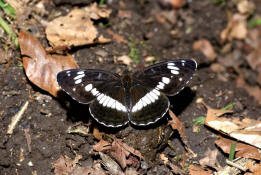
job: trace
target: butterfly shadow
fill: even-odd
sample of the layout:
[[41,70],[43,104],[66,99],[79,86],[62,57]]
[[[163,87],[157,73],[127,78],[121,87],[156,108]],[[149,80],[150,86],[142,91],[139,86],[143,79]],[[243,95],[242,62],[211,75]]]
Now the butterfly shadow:
[[191,90],[189,87],[185,87],[181,92],[174,96],[169,96],[170,105],[170,109],[177,115],[181,114],[186,108],[193,100],[195,98],[196,92]]

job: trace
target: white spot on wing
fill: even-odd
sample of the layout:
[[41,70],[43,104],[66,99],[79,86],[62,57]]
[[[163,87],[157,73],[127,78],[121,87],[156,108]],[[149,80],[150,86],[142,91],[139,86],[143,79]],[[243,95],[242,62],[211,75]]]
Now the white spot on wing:
[[154,99],[153,102],[158,99],[158,96],[156,95],[152,92],[149,93],[149,94],[152,99]]
[[179,81],[182,81],[183,80],[181,76],[179,79]]
[[101,104],[103,104],[105,100],[106,100],[108,96],[104,95],[99,102]]
[[168,69],[175,70],[180,70],[178,67],[174,66],[167,66]]
[[162,89],[164,89],[164,86],[165,84],[161,82],[159,82],[159,85],[158,83],[157,88]]
[[95,88],[91,90],[91,92],[95,97],[99,92],[99,90],[98,92],[96,88]]
[[84,71],[80,71],[76,73],[78,74],[76,75],[84,74]]
[[104,95],[105,94],[100,94],[97,98],[98,101],[100,101]]
[[86,75],[82,74],[80,75],[76,75],[78,76],[74,77],[74,80],[80,79],[84,77]]
[[177,75],[179,74],[179,72],[175,70],[171,70],[171,73]]
[[162,77],[162,82],[166,84],[169,84],[170,83],[170,79],[166,77]]
[[91,90],[93,87],[93,85],[91,84],[89,84],[85,86],[85,91],[87,91],[87,92]]
[[75,84],[80,84],[82,81],[82,79],[77,79],[75,82]]
[[167,66],[175,66],[175,63],[168,63]]
[[102,105],[105,106],[106,106],[111,98],[108,96],[107,97],[105,101],[104,101]]
[[112,108],[112,107],[115,102],[115,100],[111,98],[110,99],[107,104],[106,106],[110,108]]
[[151,91],[158,96],[160,95],[160,92],[158,90],[154,89]]
[[121,111],[121,105],[117,100],[116,102],[116,109],[119,111]]

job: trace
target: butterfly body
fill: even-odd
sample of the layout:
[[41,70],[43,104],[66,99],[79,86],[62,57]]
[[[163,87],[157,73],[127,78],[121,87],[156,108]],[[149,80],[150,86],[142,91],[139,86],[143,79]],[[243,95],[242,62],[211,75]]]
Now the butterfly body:
[[181,59],[179,60],[167,61],[156,64],[132,73],[125,71],[121,76],[115,73],[107,71],[94,69],[73,69],[60,72],[57,76],[57,80],[62,89],[74,99],[80,103],[86,104],[90,103],[89,108],[90,113],[97,122],[109,127],[119,127],[125,125],[130,122],[134,125],[143,126],[154,123],[164,116],[168,109],[170,104],[166,95],[174,95],[181,91],[189,81],[196,69],[196,63],[194,60],[186,59]]

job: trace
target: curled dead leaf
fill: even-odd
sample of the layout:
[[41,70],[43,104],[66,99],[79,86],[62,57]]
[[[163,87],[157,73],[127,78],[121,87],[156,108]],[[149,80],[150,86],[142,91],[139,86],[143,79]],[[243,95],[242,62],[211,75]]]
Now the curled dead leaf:
[[107,28],[107,33],[112,36],[112,37],[116,42],[116,43],[120,44],[121,43],[127,43],[127,40],[123,39],[125,38],[120,35],[113,32],[112,30],[108,29]]
[[129,64],[133,63],[133,61],[129,56],[125,55],[121,56],[117,59],[117,60],[121,62],[126,65],[131,65]]
[[134,156],[129,155],[131,154],[134,155],[140,159],[144,159],[140,152],[129,146],[125,143],[123,143],[120,139],[114,138],[113,142],[110,144],[109,142],[105,141],[102,139],[95,145],[93,147],[91,152],[95,151],[102,152],[106,151],[110,156],[116,160],[123,169],[127,167],[125,166],[132,164],[136,164],[136,160],[132,160]]
[[207,115],[206,119],[205,124],[206,125],[216,130],[226,134],[236,139],[254,146],[260,148],[261,148],[261,122],[259,121],[254,120],[246,118],[242,120],[239,120],[241,119],[234,117],[232,118],[218,117],[226,113],[230,113],[233,111],[229,110],[225,110],[213,109],[205,105],[207,108]]
[[210,170],[204,170],[202,167],[194,165],[190,165],[189,168],[189,174],[192,175],[211,175],[214,173]]
[[189,148],[187,139],[185,137],[184,131],[185,129],[183,125],[173,112],[169,109],[169,114],[172,120],[169,120],[169,124],[171,125],[172,129],[177,130],[179,132],[181,139],[185,146],[185,149],[189,152],[192,157],[197,157],[197,154],[196,154]]
[[213,48],[213,47],[209,41],[205,39],[201,39],[199,40],[194,42],[193,47],[194,50],[200,50],[206,57],[212,61],[216,58],[217,55],[216,54]]
[[63,70],[67,69],[78,68],[77,64],[73,57],[70,55],[65,56],[61,55],[52,54],[52,55],[46,53],[44,49],[41,45],[39,41],[32,35],[26,32],[21,31],[18,38],[21,51],[22,55],[24,55],[22,59],[23,61],[23,66],[25,70],[26,75],[30,81],[42,89],[48,92],[54,96],[57,96],[57,92],[61,89],[60,88],[56,80],[57,73]]
[[238,13],[234,14],[231,14],[230,12],[227,14],[228,18],[228,22],[227,26],[221,33],[221,41],[222,43],[226,41],[227,40],[231,41],[233,39],[242,39],[246,38],[247,34],[247,27],[246,16],[243,15]]
[[244,0],[240,1],[237,5],[237,8],[240,13],[249,15],[253,13],[255,9],[255,5],[254,2],[253,2],[249,0]]
[[208,149],[204,154],[204,158],[203,158],[199,160],[200,165],[204,167],[208,166],[214,168],[219,168],[220,164],[219,166],[217,159],[218,151],[217,149],[212,150],[208,148]]
[[110,39],[104,38],[103,35],[98,36],[98,32],[93,23],[90,19],[98,19],[102,17],[108,17],[110,11],[103,9],[102,10],[97,7],[98,6],[94,4],[88,8],[82,9],[75,9],[65,16],[59,17],[48,23],[46,30],[46,34],[47,38],[52,46],[56,47],[60,47],[67,46],[65,47],[75,46],[79,46],[87,44],[100,43],[105,43],[110,42]]

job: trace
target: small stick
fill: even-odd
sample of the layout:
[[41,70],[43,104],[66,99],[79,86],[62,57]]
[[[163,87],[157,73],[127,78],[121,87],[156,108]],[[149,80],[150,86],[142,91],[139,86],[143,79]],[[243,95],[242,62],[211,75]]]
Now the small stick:
[[246,169],[238,164],[233,162],[229,160],[226,160],[226,163],[229,165],[237,168],[240,169],[240,170],[245,172],[246,170]]
[[27,100],[26,102],[18,113],[13,116],[11,122],[8,126],[7,134],[12,134],[14,129],[16,125],[20,120],[21,119],[23,114],[27,108],[29,103]]

